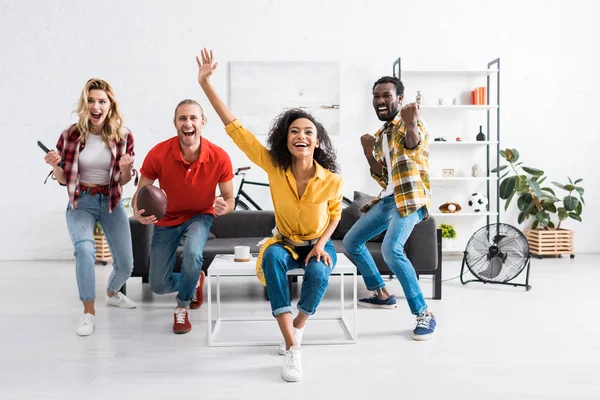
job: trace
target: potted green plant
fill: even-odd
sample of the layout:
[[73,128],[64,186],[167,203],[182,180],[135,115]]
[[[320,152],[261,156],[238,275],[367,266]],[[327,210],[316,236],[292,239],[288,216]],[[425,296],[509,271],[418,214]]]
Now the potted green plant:
[[517,220],[520,225],[531,217],[533,221],[530,229],[526,229],[526,233],[532,254],[543,255],[558,255],[573,252],[573,234],[571,230],[561,228],[561,223],[568,218],[580,221],[584,203],[584,188],[578,185],[583,179],[573,180],[568,176],[569,184],[563,184],[556,182],[552,182],[553,185],[567,192],[565,196],[559,197],[553,188],[548,186],[542,186],[545,180],[544,171],[534,168],[523,166],[523,162],[519,160],[519,152],[515,149],[506,149],[499,154],[509,163],[491,171],[494,172],[507,170],[500,178],[499,197],[506,200],[505,211],[515,196],[519,213]]
[[452,225],[444,223],[441,223],[438,228],[441,229],[442,239],[442,245],[443,249],[448,249],[452,248],[452,244],[453,240],[457,237],[456,231]]

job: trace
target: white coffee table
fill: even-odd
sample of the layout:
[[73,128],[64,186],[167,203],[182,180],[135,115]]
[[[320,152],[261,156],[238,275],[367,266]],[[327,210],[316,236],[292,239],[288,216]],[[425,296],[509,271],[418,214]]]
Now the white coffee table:
[[[256,262],[254,258],[247,262],[235,262],[232,255],[221,255],[216,256],[208,269],[207,281],[208,331],[208,346],[265,346],[278,345],[280,341],[217,341],[216,338],[223,322],[271,321],[276,324],[276,319],[269,314],[264,317],[229,317],[225,318],[221,316],[220,286],[222,277],[251,277],[255,280],[254,284],[260,285],[255,274]],[[309,320],[321,320],[338,321],[344,332],[345,339],[309,340],[303,340],[302,345],[311,344],[341,344],[356,343],[357,337],[356,325],[357,305],[357,271],[355,266],[343,253],[337,253],[337,263],[331,274],[341,276],[340,301],[340,316],[326,317],[312,316]],[[353,293],[352,322],[351,327],[345,317],[344,279],[345,275],[351,275],[353,280]],[[216,319],[213,326],[212,307],[212,286],[213,278],[216,278]],[[304,269],[299,268],[288,271],[288,276],[300,276],[304,275]]]

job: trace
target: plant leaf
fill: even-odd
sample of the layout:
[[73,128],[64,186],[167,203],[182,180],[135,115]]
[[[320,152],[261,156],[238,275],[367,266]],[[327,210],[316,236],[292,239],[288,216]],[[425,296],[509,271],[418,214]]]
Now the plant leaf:
[[581,215],[582,211],[582,203],[580,202],[577,207],[575,211],[577,215]]
[[564,206],[567,211],[572,211],[576,210],[579,201],[576,197],[572,196],[566,196],[563,200],[563,202]]
[[511,149],[512,155],[513,155],[512,162],[512,163],[516,163],[518,161],[519,157],[519,152],[515,149]]
[[507,178],[500,184],[499,196],[503,199],[508,199],[513,192],[514,194],[516,182],[516,176],[512,176]]
[[551,221],[548,223],[548,227],[553,228],[555,227],[555,224]]
[[572,183],[575,185],[583,180],[582,178],[576,180]]
[[552,185],[553,184],[560,188],[564,190],[567,190],[565,186],[557,182],[552,181]]
[[507,171],[507,172],[503,174],[500,178],[500,180],[504,179],[508,174],[510,174],[511,171]]
[[541,191],[540,187],[538,183],[529,179],[528,178],[527,182],[531,188],[533,192],[534,195],[538,198],[542,198],[543,195]]
[[506,152],[504,150],[500,150],[499,153],[502,157],[506,159]]
[[527,218],[528,217],[528,213],[523,211],[519,213],[518,218],[518,224],[522,224]]
[[510,198],[506,199],[505,207],[505,211],[507,211],[510,203],[511,202],[513,198],[516,193],[514,190],[509,197]]
[[571,184],[567,184],[569,185],[565,185],[565,190],[568,190],[570,192],[574,190],[575,190],[575,186]]
[[566,209],[564,207],[560,207],[559,209],[558,207],[558,216],[560,221],[562,221],[566,219],[568,217]]
[[539,223],[537,220],[535,220],[532,225],[532,228],[530,229],[536,229],[538,227]]
[[525,193],[519,197],[517,202],[519,210],[523,211],[527,211],[531,205],[532,201],[532,197],[530,193]]
[[568,178],[569,181],[572,185],[573,183],[573,182],[569,176]]
[[584,193],[584,188],[580,187],[575,187],[575,189],[580,196],[582,196]]
[[522,167],[523,170],[533,176],[538,177],[542,176],[544,173],[545,172],[534,168],[526,167]]
[[514,155],[511,149],[506,149],[504,155],[507,161],[512,163],[513,161]]
[[[548,187],[545,187],[541,188],[542,191],[546,191],[550,193],[555,196],[556,196],[556,195],[553,189]],[[541,183],[540,181],[539,183]]]
[[542,179],[538,181],[538,185],[539,183],[540,185],[545,181],[547,177],[543,177]]
[[553,201],[549,200],[544,200],[543,202],[542,200],[542,205],[543,209],[551,213],[556,213],[557,211],[557,209]]
[[582,220],[580,216],[574,213],[570,213],[568,214],[570,218],[574,219],[580,222],[582,222]]
[[493,173],[497,173],[495,172],[501,171],[507,168],[507,165],[503,165],[498,168],[500,169],[496,168],[494,168],[489,172]]
[[543,227],[547,226],[550,221],[550,217],[549,216],[546,212],[542,211],[540,211],[536,213],[536,218]]

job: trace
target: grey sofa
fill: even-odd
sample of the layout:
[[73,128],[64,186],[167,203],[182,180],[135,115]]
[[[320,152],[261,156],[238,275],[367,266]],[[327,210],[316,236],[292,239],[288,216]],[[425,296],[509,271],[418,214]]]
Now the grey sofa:
[[[252,253],[257,253],[259,249],[256,243],[270,235],[275,223],[273,211],[252,211],[236,210],[228,214],[214,219],[210,234],[203,253],[204,260],[203,269],[206,273],[216,254],[233,254],[233,246],[246,245],[250,247]],[[412,263],[418,276],[431,274],[433,283],[433,299],[441,299],[441,275],[442,271],[441,252],[441,233],[436,227],[435,220],[431,217],[426,221],[419,223],[414,229],[405,246],[405,252]],[[153,225],[143,225],[133,218],[129,218],[132,236],[134,263],[133,276],[142,277],[143,282],[148,282],[150,248],[153,229]],[[354,200],[342,213],[341,221],[331,238],[338,253],[346,253],[343,247],[342,239],[353,224],[357,221],[361,214],[359,210],[371,197],[355,191]],[[392,274],[382,258],[381,245],[383,233],[367,243],[367,247],[373,256],[379,270],[384,276]],[[177,251],[176,271],[180,269],[182,246]]]

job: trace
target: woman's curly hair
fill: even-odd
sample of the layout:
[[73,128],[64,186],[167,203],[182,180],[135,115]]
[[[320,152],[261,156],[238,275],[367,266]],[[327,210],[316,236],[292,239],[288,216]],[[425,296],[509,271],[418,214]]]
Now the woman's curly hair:
[[296,120],[300,118],[305,118],[311,121],[317,127],[317,136],[319,143],[319,147],[315,149],[313,157],[316,162],[320,164],[323,168],[335,173],[339,172],[339,167],[336,160],[336,154],[328,134],[322,124],[315,120],[313,116],[307,112],[300,109],[289,109],[276,117],[274,121],[268,137],[267,142],[270,154],[275,164],[284,169],[291,165],[292,157],[287,145],[289,126]]

